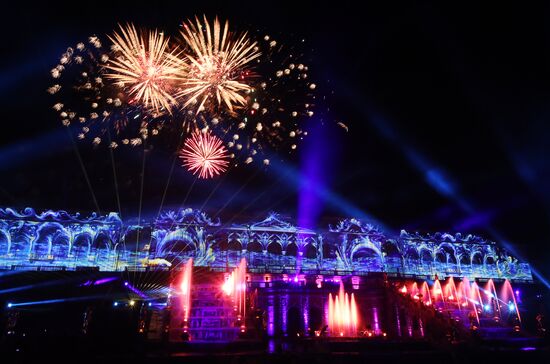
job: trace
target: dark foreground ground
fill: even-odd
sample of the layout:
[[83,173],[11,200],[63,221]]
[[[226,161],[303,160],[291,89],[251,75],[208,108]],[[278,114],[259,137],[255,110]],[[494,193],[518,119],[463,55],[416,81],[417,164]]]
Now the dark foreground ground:
[[1,363],[29,362],[36,363],[80,363],[84,362],[105,363],[229,363],[282,363],[286,364],[341,363],[445,363],[550,363],[550,351],[545,340],[517,340],[450,343],[436,344],[425,341],[403,342],[380,340],[316,340],[312,339],[292,340],[273,340],[265,342],[251,341],[244,341],[229,343],[185,343],[166,345],[147,343],[131,344],[122,339],[118,342],[104,343],[45,343],[37,342],[18,351],[3,352]]

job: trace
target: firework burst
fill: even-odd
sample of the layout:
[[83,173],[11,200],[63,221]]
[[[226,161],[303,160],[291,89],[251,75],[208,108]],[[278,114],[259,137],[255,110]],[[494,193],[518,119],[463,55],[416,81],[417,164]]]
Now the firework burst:
[[63,125],[74,130],[79,140],[91,140],[94,146],[107,143],[110,148],[116,148],[120,145],[140,146],[148,137],[157,135],[166,122],[170,120],[171,115],[167,113],[157,113],[139,104],[133,103],[126,92],[106,78],[107,64],[114,53],[105,48],[101,40],[96,36],[90,36],[87,42],[80,42],[74,47],[70,47],[61,55],[58,65],[51,70],[52,84],[46,91],[56,99],[52,107],[59,117]]
[[[201,178],[211,178],[226,171],[230,161],[234,165],[258,162],[269,165],[271,156],[281,152],[292,153],[306,136],[311,123],[323,122],[323,113],[317,106],[326,102],[317,96],[317,85],[312,81],[307,59],[299,50],[303,45],[295,43],[280,43],[268,35],[234,33],[229,30],[229,22],[196,17],[183,23],[180,40],[171,42],[162,32],[141,30],[129,23],[110,35],[112,46],[104,48],[98,36],[89,37],[89,41],[67,49],[51,73],[54,82],[48,90],[56,99],[53,107],[64,125],[76,130],[79,139],[90,139],[95,146],[107,142],[111,148],[117,148],[119,144],[137,146],[163,131],[163,144],[173,146],[176,136],[188,138],[180,154],[186,168]],[[192,131],[203,130],[203,135]]]
[[165,38],[163,32],[151,31],[140,34],[132,24],[120,27],[120,33],[115,33],[109,38],[113,43],[112,49],[117,56],[109,61],[105,66],[107,70],[106,77],[122,88],[127,90],[127,94],[134,102],[142,104],[145,108],[151,108],[156,112],[164,110],[170,113],[172,106],[176,104],[171,86],[185,74],[185,63],[178,57],[177,50],[168,53],[169,38]]
[[198,173],[198,177],[203,179],[212,178],[226,171],[229,163],[228,160],[227,150],[223,144],[222,140],[209,132],[196,131],[185,141],[185,145],[180,152],[180,157],[183,161],[183,165],[194,175]]
[[229,30],[229,24],[226,20],[222,30],[220,22],[216,17],[211,27],[205,16],[202,23],[197,17],[194,22],[190,21],[183,24],[182,30],[180,31],[186,46],[185,57],[187,64],[187,73],[182,84],[182,89],[176,96],[184,99],[183,106],[195,105],[198,113],[209,106],[216,107],[225,106],[229,112],[233,112],[234,108],[246,104],[245,94],[252,89],[250,85],[246,83],[250,63],[261,55],[255,43],[249,39],[246,33],[235,37]]
[[226,145],[231,156],[238,163],[248,164],[255,162],[260,162],[268,166],[270,162],[269,156],[276,152],[291,153],[297,149],[300,143],[308,135],[307,128],[313,122],[322,122],[322,114],[315,114],[317,99],[317,85],[311,80],[309,67],[298,47],[288,49],[269,35],[265,35],[256,42],[261,54],[254,68],[255,76],[251,83],[252,88],[246,95],[246,102],[237,113],[220,118],[219,125],[211,125],[231,137],[226,139]]

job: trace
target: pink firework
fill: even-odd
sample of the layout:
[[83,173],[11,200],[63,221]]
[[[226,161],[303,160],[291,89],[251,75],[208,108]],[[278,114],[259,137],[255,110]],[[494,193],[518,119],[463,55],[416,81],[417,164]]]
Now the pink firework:
[[213,135],[209,132],[205,133],[197,131],[185,141],[185,145],[180,152],[180,157],[183,161],[183,165],[194,175],[198,173],[198,178],[212,178],[226,171],[229,164],[227,151],[221,139]]

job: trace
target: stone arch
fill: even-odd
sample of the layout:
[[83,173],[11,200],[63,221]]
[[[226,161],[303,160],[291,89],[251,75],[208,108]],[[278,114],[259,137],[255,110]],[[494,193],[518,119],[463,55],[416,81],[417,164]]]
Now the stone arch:
[[52,238],[52,243],[51,254],[56,258],[66,258],[69,256],[71,247],[71,238],[70,234],[67,230],[63,229],[56,232]]
[[113,242],[111,238],[108,233],[109,232],[101,231],[95,236],[93,243],[93,249],[100,250],[104,250],[108,251],[112,249],[113,245]]
[[312,243],[310,243],[306,245],[304,249],[304,256],[309,259],[316,259],[318,255],[318,250],[316,246]]
[[386,257],[397,258],[401,258],[401,254],[399,250],[399,248],[396,243],[390,241],[386,241],[382,246],[382,251],[385,253]]
[[372,248],[368,247],[363,247],[353,252],[352,258],[355,260],[359,260],[362,258],[373,258],[382,259],[380,252]]
[[353,248],[350,253],[350,261],[354,260],[355,256],[359,255],[368,256],[373,254],[379,259],[383,262],[383,255],[379,247],[372,243],[367,237],[366,239],[362,239],[356,242],[355,246]]
[[482,265],[484,260],[484,256],[482,252],[478,250],[477,250],[473,252],[472,253],[470,256],[471,265]]
[[[453,246],[449,243],[444,242],[439,245],[436,250],[436,261],[439,261],[443,263],[451,263],[456,264],[457,261],[456,256],[456,250],[454,246]],[[442,262],[440,260],[442,254],[444,258]]]
[[255,241],[250,241],[247,246],[247,251],[251,252],[255,252],[259,253],[263,251],[262,246],[259,242]]
[[447,257],[447,263],[450,264],[456,264],[454,265],[458,264],[458,261],[456,256],[452,254],[449,254]]
[[495,255],[491,254],[486,254],[483,259],[483,263],[485,266],[490,265],[496,265],[497,258]]
[[230,234],[226,236],[221,236],[216,239],[216,241],[215,248],[220,251],[227,251],[230,243],[232,243],[233,247],[235,247],[235,242],[239,243],[238,240],[233,234]]
[[230,239],[232,240],[227,241],[227,250],[232,251],[241,251],[243,250],[243,246],[239,240],[235,239]]
[[96,253],[100,259],[108,259],[114,247],[114,243],[108,233],[104,231],[100,231],[96,236],[93,242],[93,249]]
[[424,247],[419,250],[419,257],[420,261],[425,262],[430,262],[430,263],[434,261],[434,256],[431,250],[425,247]]
[[10,237],[11,239],[11,245],[10,252],[15,255],[27,255],[30,253],[32,241],[32,234],[27,231],[28,226],[24,226],[20,229],[16,230],[12,232]]
[[406,259],[416,261],[420,261],[420,255],[418,251],[415,247],[414,247],[411,246],[406,249],[405,254]]
[[373,244],[369,240],[369,244],[359,244],[353,248],[349,256],[350,261],[354,270],[358,268],[362,270],[375,271],[382,269],[384,262],[384,258],[381,251]]
[[37,258],[45,258],[51,255],[53,250],[53,245],[54,241],[61,235],[69,235],[64,226],[56,222],[48,222],[40,225],[36,232],[36,238],[31,247],[31,253]]
[[442,251],[443,251],[450,254],[456,255],[456,251],[455,247],[451,244],[446,242],[442,242],[444,243],[439,244],[436,250],[437,252]]
[[165,236],[157,247],[157,256],[176,255],[185,254],[191,251],[195,251],[197,248],[196,244],[193,238],[185,229],[179,229],[174,231],[170,232]]
[[470,265],[471,263],[470,257],[469,254],[462,253],[464,254],[459,254],[458,259],[458,263],[459,261],[461,266],[467,265]]
[[270,254],[282,255],[282,247],[280,243],[278,242],[272,242],[268,245],[267,246],[267,252]]
[[92,246],[93,240],[92,234],[89,232],[84,232],[75,236],[72,245],[71,251],[71,255],[77,260],[85,261],[91,253]]
[[445,252],[443,251],[437,251],[435,255],[435,262],[446,264],[447,262],[447,257]]
[[289,256],[297,256],[298,254],[298,245],[294,242],[290,242],[286,247],[286,255]]

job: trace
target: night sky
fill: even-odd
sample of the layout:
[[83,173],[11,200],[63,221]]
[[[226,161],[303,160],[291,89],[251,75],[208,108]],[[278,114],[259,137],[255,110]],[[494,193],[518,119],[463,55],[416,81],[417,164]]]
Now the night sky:
[[[272,209],[298,219],[300,201],[307,201],[308,223],[323,227],[341,217],[368,217],[394,233],[403,228],[425,232],[446,231],[478,234],[499,241],[506,240],[548,277],[550,273],[548,244],[550,197],[550,169],[547,160],[550,150],[550,8],[520,7],[446,7],[418,4],[367,4],[363,10],[339,0],[330,4],[295,2],[288,5],[258,1],[245,3],[229,2],[179,1],[174,5],[162,2],[125,5],[75,1],[36,5],[17,1],[3,7],[0,67],[0,206],[92,212],[118,211],[111,156],[106,148],[93,149],[86,143],[73,144],[51,108],[52,98],[45,91],[50,84],[49,72],[66,48],[94,34],[101,36],[112,31],[119,22],[131,21],[142,26],[157,27],[175,35],[181,20],[203,14],[229,19],[234,28],[268,34],[290,44],[306,38],[305,49],[320,94],[327,96],[320,106],[331,109],[315,127],[297,155],[279,155],[285,161],[267,169],[249,166],[231,170],[224,178],[198,182],[176,164],[165,198],[164,207],[195,206],[224,219],[246,220],[265,216]],[[154,145],[143,162],[143,149],[118,149],[113,154],[123,218],[141,216],[154,217],[158,211],[174,156],[173,150]],[[306,171],[315,175],[315,193],[299,182]],[[78,157],[82,158],[97,203],[97,207],[86,181]],[[336,125],[339,120],[349,126],[349,133]],[[143,199],[141,174],[144,167]],[[304,200],[307,191],[314,197]]]

